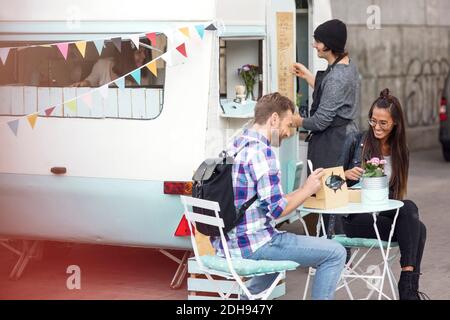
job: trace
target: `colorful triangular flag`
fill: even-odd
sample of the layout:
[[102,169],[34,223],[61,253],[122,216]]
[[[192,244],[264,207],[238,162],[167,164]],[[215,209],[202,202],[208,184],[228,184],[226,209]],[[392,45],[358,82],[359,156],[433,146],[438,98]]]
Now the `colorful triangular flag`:
[[10,121],[9,120],[8,125],[9,127],[14,134],[16,136],[17,136],[19,121],[19,119],[16,120]]
[[132,35],[131,34],[130,39],[133,43],[135,45],[136,49],[139,49],[139,44],[140,36],[138,35]]
[[203,39],[204,35],[204,29],[205,31],[204,25],[196,25],[195,27],[200,38]]
[[152,73],[156,78],[157,76],[157,67],[156,60],[149,62],[146,66]]
[[140,68],[132,72],[130,73],[132,74],[130,74],[139,85],[141,84],[141,70]]
[[77,110],[77,103],[75,99],[68,101],[63,104],[68,107],[68,109],[75,113]]
[[93,42],[97,50],[99,55],[101,55],[103,50],[104,44],[104,40],[94,40]]
[[3,64],[6,64],[6,60],[7,60],[10,49],[11,48],[0,48],[0,58]]
[[[191,234],[188,223],[189,223],[186,218],[185,215],[183,215],[176,230],[174,235],[177,236],[190,236]],[[195,234],[195,230],[194,226],[191,225],[194,234]]]
[[213,23],[212,23],[206,27],[205,30],[212,31],[218,30],[217,29]]
[[86,41],[79,41],[75,43],[76,46],[84,59],[85,56],[86,48]]
[[177,51],[179,51],[183,56],[187,57],[186,48],[184,43],[176,47]]
[[27,119],[29,123],[32,128],[33,129],[34,129],[38,115],[39,114],[35,113],[30,115],[29,116],[28,114]]
[[112,38],[111,40],[116,48],[117,48],[118,51],[121,52],[121,48],[122,42],[121,37],[115,37],[117,38]]
[[99,89],[99,91],[103,99],[107,99],[108,97],[109,92],[108,87],[109,89],[108,84],[106,84],[102,86]]
[[93,104],[92,100],[92,96],[91,93],[88,93],[81,96],[81,98],[86,105],[90,108],[92,108]]
[[52,107],[45,109],[45,114],[48,118],[50,116],[56,107]]
[[60,43],[55,45],[57,46],[57,47],[63,56],[65,60],[67,60],[68,50],[68,45],[70,44],[66,43]]
[[156,33],[153,32],[151,33],[146,34],[146,36],[151,43],[151,45],[155,46],[156,44]]
[[189,27],[185,27],[177,29],[187,37],[190,38],[190,36]]
[[115,80],[115,84],[116,84],[118,88],[122,89],[125,88],[125,81],[124,77],[120,77],[122,78],[117,78],[119,79]]

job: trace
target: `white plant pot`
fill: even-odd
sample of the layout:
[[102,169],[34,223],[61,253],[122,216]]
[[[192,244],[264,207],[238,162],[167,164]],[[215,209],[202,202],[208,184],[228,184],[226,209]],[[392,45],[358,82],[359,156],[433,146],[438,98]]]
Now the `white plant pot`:
[[383,205],[388,203],[389,197],[389,182],[387,176],[381,177],[363,177],[361,181],[361,203],[367,205]]

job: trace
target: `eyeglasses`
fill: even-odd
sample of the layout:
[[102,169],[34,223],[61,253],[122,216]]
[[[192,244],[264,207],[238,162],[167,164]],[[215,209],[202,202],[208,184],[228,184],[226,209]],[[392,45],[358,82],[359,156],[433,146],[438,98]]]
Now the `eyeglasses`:
[[382,120],[378,121],[374,119],[369,119],[368,122],[369,125],[374,128],[378,125],[377,124],[379,125],[381,129],[386,130],[390,128],[391,124],[387,121]]

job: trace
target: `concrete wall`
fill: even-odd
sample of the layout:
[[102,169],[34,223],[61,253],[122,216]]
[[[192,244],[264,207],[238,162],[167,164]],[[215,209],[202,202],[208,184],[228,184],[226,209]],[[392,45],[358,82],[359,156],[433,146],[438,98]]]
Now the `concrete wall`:
[[[408,139],[411,150],[438,146],[438,125],[439,121],[438,108],[441,91],[450,66],[450,0],[332,0],[331,4],[334,18],[340,19],[348,24],[348,40],[347,45],[351,58],[357,62],[362,79],[361,127],[367,128],[367,113],[372,103],[383,88],[388,87],[400,99],[406,115]],[[373,12],[367,13],[368,6],[377,5],[380,9],[380,29],[368,29],[367,22]]]

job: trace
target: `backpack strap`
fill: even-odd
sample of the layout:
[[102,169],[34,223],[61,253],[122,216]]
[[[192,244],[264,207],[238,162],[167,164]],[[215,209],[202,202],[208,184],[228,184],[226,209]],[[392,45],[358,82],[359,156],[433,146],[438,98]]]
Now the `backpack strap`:
[[236,219],[236,225],[242,219],[246,211],[258,198],[257,192],[253,197],[246,201],[238,210],[237,216]]
[[[243,217],[246,211],[258,198],[257,192],[253,197],[246,201],[238,210],[236,219],[235,224],[238,224]],[[261,141],[257,140],[253,140],[253,139],[245,143],[245,145],[240,148],[234,153],[233,158],[235,158],[239,152],[250,145],[250,144],[254,142],[258,143]]]
[[251,143],[258,143],[261,141],[252,139],[248,141],[242,146],[234,153],[233,158],[235,158],[239,152],[241,152],[244,148],[248,147]]

